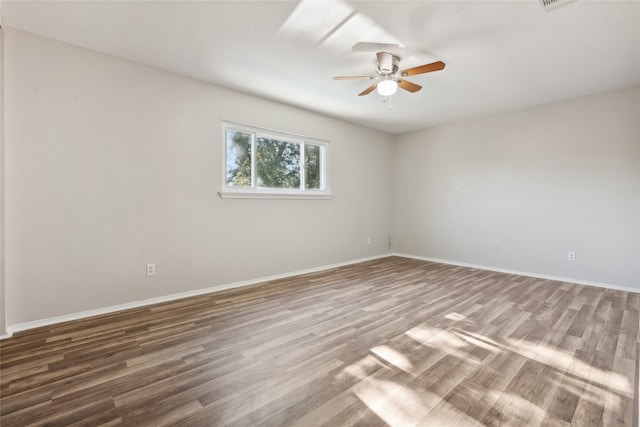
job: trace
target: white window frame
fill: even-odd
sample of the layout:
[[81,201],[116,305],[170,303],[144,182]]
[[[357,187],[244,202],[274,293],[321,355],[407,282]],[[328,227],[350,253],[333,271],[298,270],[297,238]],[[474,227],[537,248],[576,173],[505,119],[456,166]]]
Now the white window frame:
[[[222,155],[222,187],[218,195],[222,198],[267,198],[290,199],[329,199],[333,197],[330,190],[328,173],[329,149],[329,141],[294,134],[290,133],[240,124],[228,121],[222,121],[222,141],[221,145]],[[256,166],[256,140],[258,136],[266,137],[294,143],[301,145],[300,163],[301,167],[301,189],[272,188],[257,187]],[[239,187],[227,185],[227,130],[237,131],[252,134],[251,180],[252,186]],[[306,174],[305,167],[305,144],[313,145],[322,147],[321,154],[320,189],[305,189]]]

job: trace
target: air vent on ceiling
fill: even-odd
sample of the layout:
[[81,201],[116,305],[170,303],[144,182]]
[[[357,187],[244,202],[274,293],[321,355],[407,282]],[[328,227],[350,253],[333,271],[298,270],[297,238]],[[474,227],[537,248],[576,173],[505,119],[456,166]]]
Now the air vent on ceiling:
[[576,1],[577,0],[540,0],[541,5],[543,6],[544,10],[548,12],[559,8],[567,5]]

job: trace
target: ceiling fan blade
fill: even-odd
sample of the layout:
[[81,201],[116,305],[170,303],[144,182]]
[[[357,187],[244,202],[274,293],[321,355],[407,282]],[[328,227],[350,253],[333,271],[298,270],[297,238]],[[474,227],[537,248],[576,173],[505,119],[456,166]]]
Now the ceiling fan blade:
[[431,63],[416,67],[410,68],[405,70],[400,73],[403,77],[426,73],[441,70],[445,68],[445,63],[441,61]]
[[359,92],[358,96],[362,96],[366,95],[370,93],[377,87],[377,83],[372,85],[360,93]]
[[336,80],[367,80],[374,79],[374,77],[368,76],[334,76],[333,79]]
[[354,44],[352,48],[352,52],[372,52],[387,51],[397,49],[403,47],[398,44],[390,43],[381,43],[363,42],[359,42]]
[[399,81],[398,79],[398,86],[403,89],[413,93],[419,91],[423,87],[409,81],[400,79]]

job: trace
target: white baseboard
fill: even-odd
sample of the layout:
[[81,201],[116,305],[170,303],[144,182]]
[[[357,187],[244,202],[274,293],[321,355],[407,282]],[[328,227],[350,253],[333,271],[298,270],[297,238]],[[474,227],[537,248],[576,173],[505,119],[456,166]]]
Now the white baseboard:
[[375,256],[363,258],[327,265],[281,274],[226,284],[153,298],[96,309],[17,324],[7,326],[6,334],[0,336],[0,340],[10,338],[13,333],[69,321],[77,320],[99,315],[107,314],[128,309],[137,308],[170,301],[246,286],[299,275],[311,273],[382,258],[389,257],[391,254],[384,254]]
[[498,272],[585,285],[636,293],[640,292],[640,290],[622,286],[581,280],[572,278],[560,277],[473,264],[435,258],[418,256],[400,253],[386,254],[363,258],[281,274],[226,284],[154,298],[137,301],[86,311],[7,326],[6,335],[0,335],[0,340],[10,338],[13,333],[69,321],[82,319],[99,315],[112,313],[118,311],[146,306],[230,289],[242,287],[284,278],[321,271],[362,262],[393,256],[397,256],[407,258]]
[[561,277],[534,273],[493,267],[468,263],[454,261],[428,257],[418,256],[400,253],[392,253],[391,256],[396,256],[433,262],[437,263],[453,265],[478,269],[518,275],[571,283],[623,291],[635,293],[640,293],[640,289],[615,285],[611,284],[588,281],[574,278]]

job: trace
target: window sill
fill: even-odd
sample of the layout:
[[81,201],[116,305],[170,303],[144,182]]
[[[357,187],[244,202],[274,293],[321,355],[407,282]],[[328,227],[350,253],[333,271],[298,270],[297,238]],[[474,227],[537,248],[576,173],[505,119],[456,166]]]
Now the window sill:
[[255,192],[233,191],[222,191],[217,194],[223,199],[229,198],[244,199],[308,199],[325,200],[332,199],[334,195],[327,193],[298,193],[276,192]]

